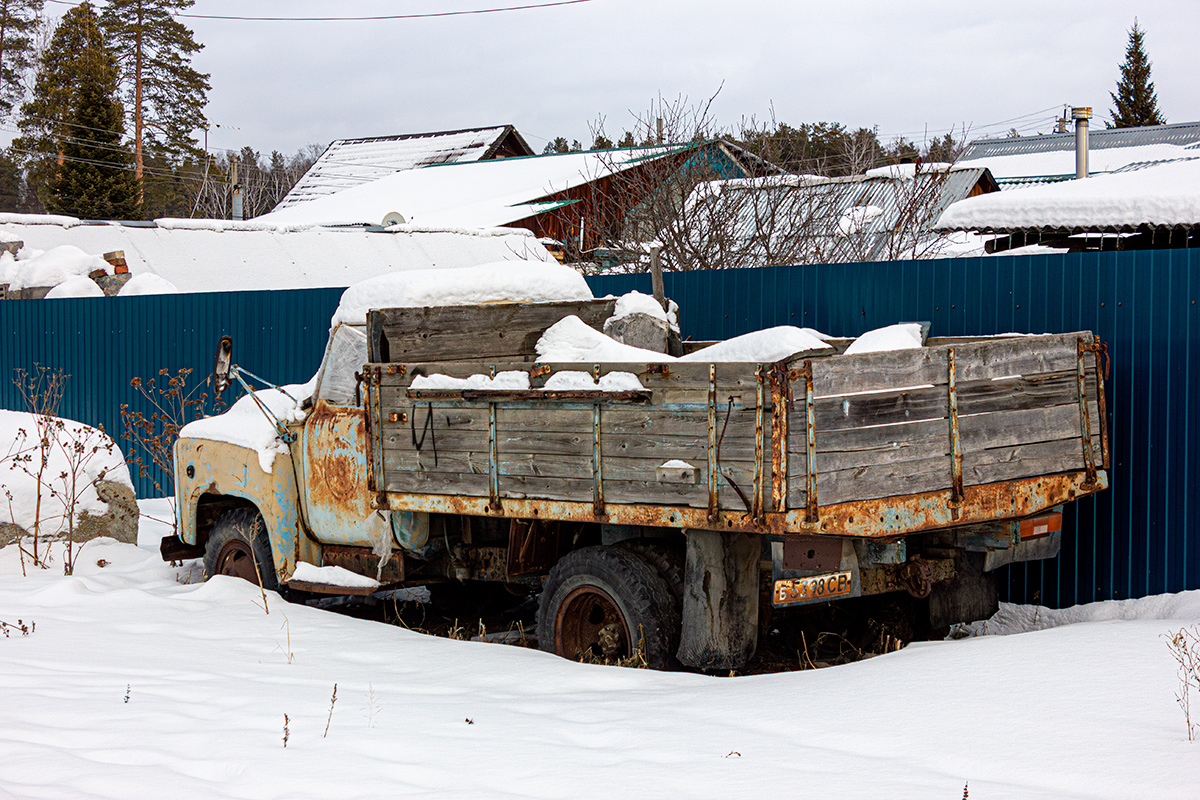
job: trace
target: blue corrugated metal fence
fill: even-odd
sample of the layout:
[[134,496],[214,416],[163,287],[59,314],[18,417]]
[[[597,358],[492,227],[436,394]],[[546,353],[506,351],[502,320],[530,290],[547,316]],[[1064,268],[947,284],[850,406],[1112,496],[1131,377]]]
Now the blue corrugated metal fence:
[[[1113,364],[1109,403],[1113,462],[1111,491],[1073,505],[1065,523],[1064,552],[1054,561],[1013,567],[1005,575],[1008,597],[1059,605],[1200,587],[1200,555],[1195,544],[1200,466],[1197,428],[1200,423],[1200,310],[1200,251],[1161,251],[778,267],[665,275],[667,293],[680,303],[683,334],[694,339],[718,339],[773,325],[810,326],[830,334],[851,335],[898,321],[931,321],[933,335],[982,335],[1007,332],[1067,332],[1087,328],[1109,343]],[[209,370],[217,337],[227,332],[235,338],[235,360],[263,377],[282,382],[305,381],[317,367],[339,289],[78,300],[0,302],[0,377],[37,362],[72,374],[62,414],[119,432],[119,404],[141,407],[128,379],[153,376],[160,368]],[[651,289],[648,275],[589,277],[597,294]],[[8,380],[0,380],[0,407],[21,408]]]

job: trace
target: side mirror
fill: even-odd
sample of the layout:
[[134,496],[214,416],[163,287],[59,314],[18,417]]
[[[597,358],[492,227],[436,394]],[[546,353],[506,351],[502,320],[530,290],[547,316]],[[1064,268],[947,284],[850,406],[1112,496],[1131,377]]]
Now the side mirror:
[[232,338],[224,335],[219,341],[214,361],[213,377],[214,399],[220,397],[230,384],[230,372],[232,364]]

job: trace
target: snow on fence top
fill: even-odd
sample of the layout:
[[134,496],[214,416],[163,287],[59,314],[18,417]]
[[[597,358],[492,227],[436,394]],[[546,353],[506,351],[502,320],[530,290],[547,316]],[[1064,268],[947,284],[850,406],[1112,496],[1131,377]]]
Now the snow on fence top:
[[[149,273],[164,279],[183,292],[239,291],[347,286],[370,277],[402,269],[454,268],[510,259],[553,261],[553,257],[528,230],[440,228],[411,225],[394,226],[386,231],[279,225],[256,221],[190,220],[161,219],[149,226],[132,226],[113,222],[87,223],[67,216],[0,214],[0,238],[23,241],[25,258],[68,244],[88,255],[123,250],[129,270],[135,277]],[[0,283],[5,279],[6,265],[0,262]]]
[[553,302],[591,300],[594,296],[581,274],[556,262],[526,261],[500,261],[452,270],[411,270],[381,275],[353,285],[344,292],[330,324],[365,324],[367,310],[384,308],[454,306],[506,302]]
[[936,228],[942,230],[1003,230],[1032,228],[1097,230],[1112,229],[1135,229],[1142,225],[1200,225],[1200,158],[1155,165],[1129,171],[966,198],[949,206],[939,219]]

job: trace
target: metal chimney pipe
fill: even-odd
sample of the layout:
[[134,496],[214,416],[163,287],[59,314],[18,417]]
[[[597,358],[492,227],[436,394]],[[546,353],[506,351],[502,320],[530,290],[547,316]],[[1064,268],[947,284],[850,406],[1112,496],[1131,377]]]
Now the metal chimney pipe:
[[1092,109],[1088,107],[1076,107],[1071,110],[1072,118],[1076,124],[1075,140],[1076,150],[1076,179],[1086,178],[1089,174],[1088,158],[1089,150],[1089,120],[1092,116]]

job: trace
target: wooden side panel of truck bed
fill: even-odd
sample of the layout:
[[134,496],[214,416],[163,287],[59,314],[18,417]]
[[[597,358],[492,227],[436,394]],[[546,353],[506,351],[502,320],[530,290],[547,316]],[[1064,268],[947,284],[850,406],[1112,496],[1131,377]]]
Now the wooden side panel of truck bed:
[[[670,362],[663,364],[532,364],[523,360],[369,364],[365,372],[372,446],[373,484],[381,508],[785,533],[828,533],[887,537],[938,527],[1023,516],[1107,487],[1107,451],[1101,349],[1086,333],[982,339],[901,351],[792,360],[770,364]],[[530,374],[530,391],[413,389],[414,377],[438,373],[460,378],[515,370]],[[565,371],[601,376],[620,371],[638,375],[641,392],[544,391],[549,376]]]

